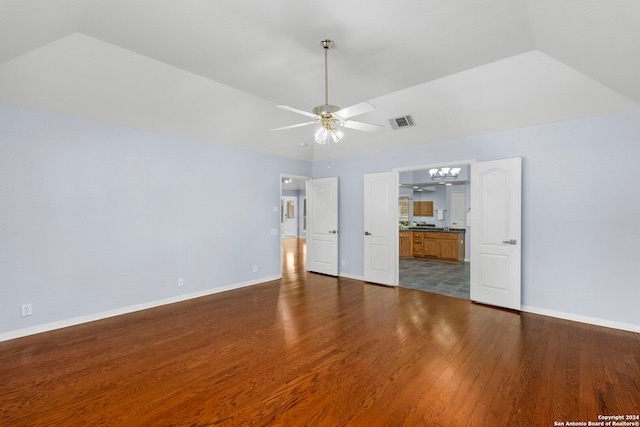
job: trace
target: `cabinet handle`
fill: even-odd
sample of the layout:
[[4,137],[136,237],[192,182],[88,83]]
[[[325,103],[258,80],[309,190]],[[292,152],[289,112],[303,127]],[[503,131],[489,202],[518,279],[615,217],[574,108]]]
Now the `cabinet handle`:
[[515,239],[512,239],[508,240],[504,240],[503,243],[506,244],[516,245],[517,244],[517,240]]

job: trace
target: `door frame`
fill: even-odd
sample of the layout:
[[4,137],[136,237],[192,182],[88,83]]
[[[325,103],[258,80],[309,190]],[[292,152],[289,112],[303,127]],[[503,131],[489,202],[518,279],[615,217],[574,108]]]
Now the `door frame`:
[[[443,162],[423,164],[424,165],[418,165],[392,168],[392,170],[398,173],[405,172],[410,172],[422,170],[427,170],[432,168],[436,168],[454,166],[467,166],[471,167],[471,165],[476,163],[477,159],[467,159],[465,160],[458,160]],[[395,245],[395,253],[394,258],[398,264],[398,287],[399,285],[399,245]],[[467,241],[471,240],[473,236],[473,230],[470,230],[468,238],[465,239],[465,246],[467,246]],[[469,252],[469,257],[468,261],[465,253],[465,262],[472,262],[471,255]],[[465,228],[469,226],[467,223]],[[399,239],[399,235],[395,238]]]
[[[274,211],[273,213],[277,215],[278,231],[277,235],[278,239],[279,253],[279,278],[282,278],[283,248],[282,250],[281,224],[280,219],[281,211],[280,213],[281,200],[283,196],[283,186],[282,179],[286,177],[291,178],[297,180],[308,181],[312,177],[285,173],[280,173],[279,176],[278,186],[279,190],[277,202],[277,205],[274,205]],[[297,234],[300,234],[299,230]]]

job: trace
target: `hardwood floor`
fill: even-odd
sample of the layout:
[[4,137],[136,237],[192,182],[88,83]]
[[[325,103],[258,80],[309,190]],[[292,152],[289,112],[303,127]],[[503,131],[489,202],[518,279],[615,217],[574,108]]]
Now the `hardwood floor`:
[[149,310],[0,343],[0,426],[126,426],[213,425],[234,426],[297,425],[316,426],[554,426],[554,422],[597,421],[599,415],[640,415],[640,335],[525,313],[520,314],[477,305],[461,299],[408,289],[371,285],[355,280],[306,273],[299,255],[305,248],[295,239],[286,239],[283,261],[283,279]]

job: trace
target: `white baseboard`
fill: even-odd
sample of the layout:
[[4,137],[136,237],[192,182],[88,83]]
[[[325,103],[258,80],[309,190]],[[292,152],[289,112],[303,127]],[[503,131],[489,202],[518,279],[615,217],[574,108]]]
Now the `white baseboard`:
[[364,277],[362,276],[354,275],[346,273],[339,273],[339,277],[343,277],[357,280],[364,281]]
[[588,324],[633,332],[640,333],[640,325],[634,325],[597,318],[552,310],[523,305],[521,307],[521,311],[537,314]]
[[50,331],[76,325],[117,316],[192,299],[240,288],[254,285],[270,281],[279,279],[281,276],[271,276],[250,281],[233,284],[192,293],[134,305],[72,318],[8,332],[0,333],[0,342],[27,336]]
[[[197,292],[139,304],[59,321],[7,332],[0,334],[0,342],[54,330],[134,312],[201,297],[279,279],[281,276],[271,276],[245,282],[238,283]],[[616,329],[640,333],[640,326],[580,315],[535,307],[522,305],[520,311],[584,323]],[[340,277],[363,281],[364,277],[340,272]]]

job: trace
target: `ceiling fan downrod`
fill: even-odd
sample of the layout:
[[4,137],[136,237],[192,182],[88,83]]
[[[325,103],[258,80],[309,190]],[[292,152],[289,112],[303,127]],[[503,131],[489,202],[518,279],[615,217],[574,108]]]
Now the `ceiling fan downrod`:
[[326,128],[330,130],[333,123],[336,119],[336,116],[332,114],[341,109],[339,107],[329,104],[328,97],[329,92],[328,75],[328,50],[333,46],[333,41],[329,39],[323,39],[320,43],[324,49],[325,57],[325,104],[317,106],[313,109],[313,113],[321,117],[320,123]]
[[333,41],[329,39],[325,39],[321,41],[321,45],[324,49],[325,65],[325,105],[329,105],[328,98],[328,52],[329,48],[331,48],[333,44]]

